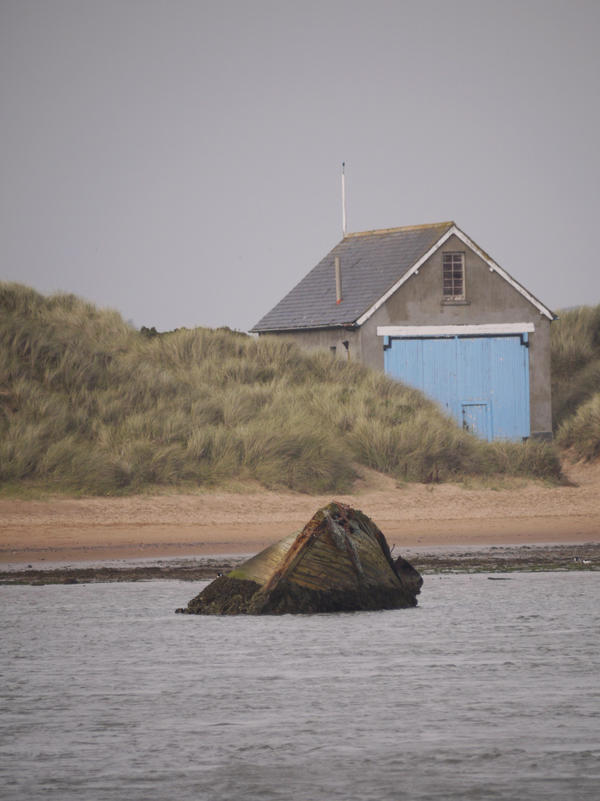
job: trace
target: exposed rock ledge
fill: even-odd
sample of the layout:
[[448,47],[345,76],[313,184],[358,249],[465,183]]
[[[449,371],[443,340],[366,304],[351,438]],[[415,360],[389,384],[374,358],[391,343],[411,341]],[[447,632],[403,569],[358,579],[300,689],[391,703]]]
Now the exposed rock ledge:
[[318,511],[299,534],[293,534],[268,547],[224,576],[220,576],[189,602],[187,608],[175,611],[190,614],[213,614],[217,615],[307,613],[389,609],[414,607],[423,581],[420,574],[405,560],[400,557],[394,561],[384,535],[366,515],[341,503],[333,502]]

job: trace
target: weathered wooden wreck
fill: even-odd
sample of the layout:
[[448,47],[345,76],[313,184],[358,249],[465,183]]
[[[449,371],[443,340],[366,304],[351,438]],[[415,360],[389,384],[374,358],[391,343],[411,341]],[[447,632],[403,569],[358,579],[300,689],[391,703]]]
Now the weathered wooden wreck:
[[307,613],[391,609],[415,606],[423,580],[419,573],[405,560],[400,557],[394,561],[384,535],[364,513],[337,502],[332,502],[318,511],[300,533],[290,535],[264,550],[227,574],[216,579],[189,602],[187,608],[176,610],[181,613],[218,615]]

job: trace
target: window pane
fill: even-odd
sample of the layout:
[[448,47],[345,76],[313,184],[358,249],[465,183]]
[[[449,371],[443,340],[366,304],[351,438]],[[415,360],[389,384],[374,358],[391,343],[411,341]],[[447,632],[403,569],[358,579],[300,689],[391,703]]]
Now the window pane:
[[464,287],[464,254],[460,252],[443,253],[442,263],[443,267],[443,297],[449,300],[463,300],[465,296]]

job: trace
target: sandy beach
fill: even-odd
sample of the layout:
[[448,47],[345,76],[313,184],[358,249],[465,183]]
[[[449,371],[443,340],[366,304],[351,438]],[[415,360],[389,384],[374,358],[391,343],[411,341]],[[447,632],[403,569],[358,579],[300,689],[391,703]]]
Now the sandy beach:
[[[302,527],[318,508],[331,500],[333,496],[315,496],[254,490],[241,492],[207,492],[114,498],[32,500],[0,499],[0,564],[48,563],[174,557],[254,553],[283,536]],[[564,465],[569,484],[551,487],[528,481],[511,488],[467,488],[453,484],[397,484],[393,479],[369,472],[358,482],[352,495],[339,495],[334,498],[362,510],[378,524],[390,544],[400,549],[422,547],[487,546],[600,542],[600,464],[592,465]]]

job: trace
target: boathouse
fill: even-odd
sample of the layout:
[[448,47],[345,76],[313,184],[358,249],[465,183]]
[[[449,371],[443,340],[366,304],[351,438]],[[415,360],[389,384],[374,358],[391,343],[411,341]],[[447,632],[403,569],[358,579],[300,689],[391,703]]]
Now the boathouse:
[[272,309],[251,330],[256,333],[291,337],[305,348],[327,348],[334,357],[357,360],[417,388],[436,400],[460,425],[487,440],[498,439],[551,438],[552,425],[550,379],[550,323],[556,316],[452,222],[349,233]]

